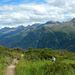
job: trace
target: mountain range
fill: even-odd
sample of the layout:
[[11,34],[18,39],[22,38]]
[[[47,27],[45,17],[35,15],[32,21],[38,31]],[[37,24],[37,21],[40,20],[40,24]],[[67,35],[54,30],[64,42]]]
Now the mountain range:
[[27,25],[29,26],[25,27],[23,25],[13,28],[6,27],[2,29],[0,29],[0,45],[4,46],[5,47],[9,47],[13,48],[16,47],[20,47],[26,50],[29,48],[34,48],[32,49],[39,48],[37,49],[42,48],[40,49],[47,48],[51,48],[55,50],[56,49],[65,49],[72,52],[75,52],[75,18],[71,19],[73,20],[67,22],[63,22],[61,23],[57,21],[58,22],[50,21],[49,21],[44,24],[37,23],[32,25]]

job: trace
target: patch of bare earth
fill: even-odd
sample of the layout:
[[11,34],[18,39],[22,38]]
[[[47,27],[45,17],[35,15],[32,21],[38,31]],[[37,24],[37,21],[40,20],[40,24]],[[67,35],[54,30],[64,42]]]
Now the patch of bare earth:
[[14,58],[12,64],[8,66],[5,70],[5,75],[16,75],[15,66],[16,63],[17,65],[18,61],[16,57],[15,60]]

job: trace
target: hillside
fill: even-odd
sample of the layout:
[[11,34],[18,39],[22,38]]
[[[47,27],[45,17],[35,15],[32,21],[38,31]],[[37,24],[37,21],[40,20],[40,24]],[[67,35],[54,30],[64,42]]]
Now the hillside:
[[[47,49],[49,48],[41,49],[34,49],[30,48],[26,51],[22,50],[24,49],[18,48],[14,48],[14,49],[1,46],[0,47],[0,75],[9,75],[7,74],[15,75],[13,74],[20,75],[34,75],[32,74],[39,75],[55,75],[53,74],[58,75],[59,73],[59,75],[63,74],[61,75],[68,75],[66,74],[71,75],[71,74],[74,75],[75,73],[75,53],[72,53],[65,50],[52,50],[51,48]],[[23,54],[22,58],[21,55],[21,54]],[[55,58],[55,60],[52,59]],[[16,62],[17,60],[17,64]]]
[[[58,22],[49,21],[44,24],[33,24],[35,25],[25,27],[24,30],[21,31],[17,33],[14,34],[16,35],[12,35],[5,37],[4,37],[0,39],[0,43],[2,46],[9,47],[13,47],[11,48],[16,47],[20,47],[26,50],[31,47],[31,48],[35,49],[36,48],[40,49],[39,48],[43,49],[44,48],[61,49],[66,49],[70,51],[75,52],[75,47],[73,46],[70,47],[72,48],[68,48],[69,46],[73,44],[73,43],[72,44],[68,42],[71,42],[73,41],[71,40],[74,40],[75,36],[75,19],[74,17],[71,21],[65,22],[60,23]],[[68,44],[68,45],[67,47],[67,42]]]
[[[67,45],[66,47],[63,47],[63,46],[73,39],[74,37],[75,39],[75,28],[73,20],[71,20],[71,21],[63,23],[50,24],[46,24],[39,28],[33,31],[32,31],[25,37],[19,42],[12,46],[12,47],[16,46],[14,47],[18,46],[16,47],[21,47],[25,49],[28,49],[29,47],[36,48],[43,48],[41,49],[48,47],[46,48],[58,49],[62,49],[60,48],[65,49],[69,50],[70,52],[70,49],[68,49],[67,49]],[[75,52],[74,51],[75,48],[73,48],[75,47],[71,48],[72,50],[71,51]]]
[[10,65],[13,60],[13,58],[18,57],[24,52],[23,49],[19,49],[15,48],[17,49],[8,48],[6,47],[0,46],[0,75],[5,75],[5,71],[4,71],[7,66]]
[[69,51],[71,51],[75,52],[75,38],[73,39],[64,45],[63,48]]
[[40,24],[33,24],[31,27],[30,25],[26,27],[22,26],[19,26],[15,28],[10,28],[6,27],[0,30],[1,34],[0,32],[0,45],[7,47],[10,47],[21,40],[31,31],[35,29],[40,26],[42,25]]
[[2,29],[0,29],[0,38],[2,38],[16,34],[24,30],[24,26],[18,26],[20,27],[12,28],[6,27]]

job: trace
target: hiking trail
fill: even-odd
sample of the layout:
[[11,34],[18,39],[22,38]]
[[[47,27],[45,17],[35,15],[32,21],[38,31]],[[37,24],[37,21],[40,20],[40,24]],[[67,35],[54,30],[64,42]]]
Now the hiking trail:
[[15,66],[16,63],[17,65],[18,61],[16,57],[14,60],[13,58],[13,61],[10,65],[6,67],[5,71],[5,75],[16,75]]

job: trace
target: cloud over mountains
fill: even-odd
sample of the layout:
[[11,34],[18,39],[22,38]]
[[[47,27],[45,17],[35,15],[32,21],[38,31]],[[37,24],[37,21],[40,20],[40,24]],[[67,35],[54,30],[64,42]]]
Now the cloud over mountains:
[[4,26],[16,26],[22,24],[26,26],[26,25],[38,22],[44,22],[49,20],[58,21],[66,21],[72,19],[74,16],[75,18],[75,11],[74,9],[75,5],[75,1],[73,0],[44,0],[48,3],[39,3],[41,4],[37,3],[31,3],[23,4],[15,5],[11,5],[7,4],[7,5],[0,6],[0,23]]

